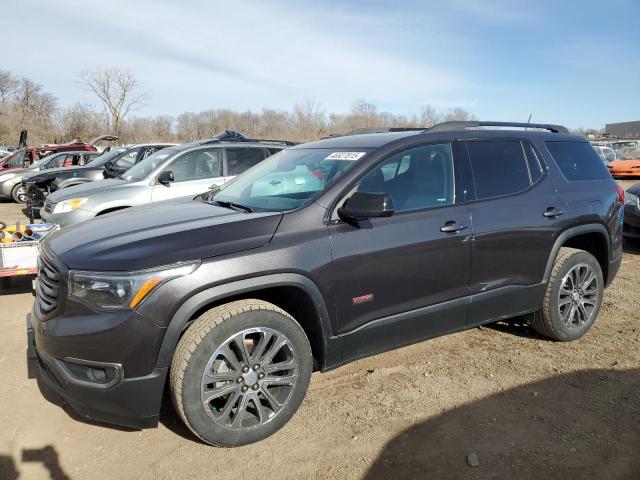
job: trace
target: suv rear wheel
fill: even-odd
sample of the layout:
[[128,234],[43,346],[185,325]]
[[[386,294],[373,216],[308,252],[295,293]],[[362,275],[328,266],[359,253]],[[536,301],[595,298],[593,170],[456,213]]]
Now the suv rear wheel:
[[181,418],[194,434],[207,443],[219,446],[240,446],[260,440],[274,433],[293,416],[305,396],[312,370],[312,355],[310,345],[303,329],[289,314],[274,305],[264,301],[252,299],[237,301],[213,308],[202,315],[189,327],[179,342],[171,365],[170,384],[174,404]]
[[559,341],[571,341],[582,337],[592,326],[599,312],[603,298],[604,282],[601,268],[595,257],[586,251],[570,248],[561,248],[556,259],[547,287],[542,309],[529,317],[530,322],[534,329],[540,334]]

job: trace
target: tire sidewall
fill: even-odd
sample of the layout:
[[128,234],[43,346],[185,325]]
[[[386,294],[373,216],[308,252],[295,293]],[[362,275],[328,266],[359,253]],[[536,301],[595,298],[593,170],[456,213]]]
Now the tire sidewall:
[[[184,414],[191,426],[202,440],[215,445],[232,446],[244,445],[264,439],[277,431],[293,416],[304,399],[312,371],[312,357],[310,345],[302,328],[294,321],[278,312],[269,310],[253,310],[236,314],[210,330],[192,354],[187,362],[182,381],[182,403]],[[201,400],[201,381],[204,370],[212,354],[220,344],[240,331],[255,327],[266,327],[274,329],[285,335],[289,340],[299,365],[297,383],[290,395],[288,402],[268,424],[241,431],[234,431],[216,425],[206,413]]]
[[[552,290],[548,314],[554,329],[560,339],[564,341],[570,341],[575,340],[581,337],[591,328],[598,316],[603,301],[604,285],[604,280],[601,267],[596,259],[591,254],[584,252],[577,252],[570,257],[562,266],[552,286]],[[598,283],[598,291],[594,314],[589,321],[579,327],[567,328],[562,322],[558,311],[559,293],[562,285],[562,281],[569,271],[577,265],[582,263],[587,264],[591,267],[596,275]]]
[[[18,184],[13,187],[11,194],[13,199],[15,203],[22,203],[22,204],[26,203],[26,200],[22,201],[19,199],[18,192],[19,189],[22,188],[21,184]],[[25,191],[25,195],[26,197],[26,193]]]

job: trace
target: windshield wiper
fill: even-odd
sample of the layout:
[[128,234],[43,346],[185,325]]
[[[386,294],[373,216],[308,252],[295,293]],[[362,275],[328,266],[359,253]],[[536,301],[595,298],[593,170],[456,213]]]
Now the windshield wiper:
[[212,200],[212,202],[224,208],[229,208],[229,209],[245,211],[245,212],[249,213],[253,212],[253,209],[247,206],[232,202],[219,200]]

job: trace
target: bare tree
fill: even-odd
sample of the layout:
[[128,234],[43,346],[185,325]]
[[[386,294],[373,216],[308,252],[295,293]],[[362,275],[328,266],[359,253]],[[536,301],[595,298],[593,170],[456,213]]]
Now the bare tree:
[[141,107],[148,98],[148,93],[139,91],[140,85],[130,71],[113,68],[100,68],[85,71],[80,74],[80,80],[85,84],[89,91],[93,92],[100,100],[109,118],[109,126],[115,134],[119,135],[123,121],[129,113]]
[[56,100],[54,96],[44,91],[44,86],[24,77],[19,80],[14,94],[15,100],[15,106],[19,115],[19,123],[23,125],[27,119],[32,122],[45,121],[49,121],[56,110]]
[[16,90],[18,85],[18,81],[9,71],[0,70],[0,102],[5,103],[12,97]]
[[449,110],[445,116],[445,121],[463,121],[472,120],[473,118],[469,112],[464,109],[460,107],[456,107],[456,108]]
[[443,115],[435,110],[435,108],[428,104],[421,106],[420,115],[420,126],[431,127],[442,121]]

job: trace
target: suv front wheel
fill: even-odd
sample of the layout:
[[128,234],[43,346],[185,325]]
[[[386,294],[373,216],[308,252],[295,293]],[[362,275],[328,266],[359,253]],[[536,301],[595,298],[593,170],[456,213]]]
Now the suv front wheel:
[[268,302],[252,299],[232,302],[209,310],[195,320],[179,341],[171,366],[170,385],[174,404],[181,418],[194,434],[207,443],[219,446],[239,446],[258,441],[276,432],[294,415],[305,395],[312,371],[312,355],[310,345],[303,329],[288,313]]
[[549,281],[541,310],[529,316],[529,320],[533,328],[540,334],[558,341],[573,341],[583,336],[591,327],[595,321],[601,307],[604,288],[604,282],[601,268],[595,257],[586,251],[566,247],[561,248],[555,261]]

